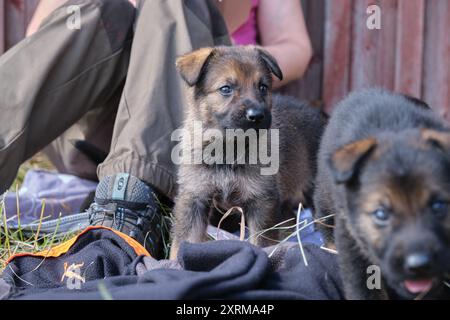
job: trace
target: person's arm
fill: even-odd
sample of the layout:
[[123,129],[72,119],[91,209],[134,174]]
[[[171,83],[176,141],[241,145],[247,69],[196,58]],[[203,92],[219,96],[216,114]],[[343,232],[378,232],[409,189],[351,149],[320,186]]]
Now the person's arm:
[[299,0],[285,0],[281,1],[265,0],[260,0],[260,4],[258,8],[258,26],[261,45],[276,58],[281,68],[284,75],[283,81],[278,81],[274,82],[274,87],[279,87],[302,76],[307,68],[313,53],[311,43],[307,31],[302,10],[301,5]]

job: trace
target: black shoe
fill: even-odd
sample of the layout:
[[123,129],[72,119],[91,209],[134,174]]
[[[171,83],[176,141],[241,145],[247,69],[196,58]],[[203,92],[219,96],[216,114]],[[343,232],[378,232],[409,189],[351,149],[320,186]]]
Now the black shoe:
[[97,226],[105,226],[119,231],[130,236],[135,239],[146,248],[153,257],[157,257],[161,251],[161,222],[162,216],[155,198],[156,197],[151,187],[132,175],[121,173],[116,175],[103,178],[97,187],[95,195],[95,200],[88,209],[89,215],[90,225]]

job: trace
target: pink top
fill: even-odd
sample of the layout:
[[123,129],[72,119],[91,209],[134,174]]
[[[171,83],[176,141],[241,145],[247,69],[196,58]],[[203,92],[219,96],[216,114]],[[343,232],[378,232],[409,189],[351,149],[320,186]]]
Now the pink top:
[[257,44],[257,9],[259,4],[259,0],[252,0],[252,5],[250,14],[248,20],[235,31],[232,35],[233,40],[236,45],[246,45]]

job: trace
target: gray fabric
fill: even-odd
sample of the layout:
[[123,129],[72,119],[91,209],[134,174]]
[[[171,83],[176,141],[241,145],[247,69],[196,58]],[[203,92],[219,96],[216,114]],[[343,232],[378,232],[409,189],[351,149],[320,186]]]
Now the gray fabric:
[[0,300],[3,300],[7,298],[10,294],[11,290],[11,286],[5,282],[6,281],[2,278],[0,273]]
[[[292,237],[287,241],[280,244],[262,248],[269,258],[269,262],[272,271],[278,272],[286,267],[286,258],[288,251],[292,249],[299,250],[299,245],[296,237]],[[182,267],[178,261],[170,260],[157,260],[151,257],[143,257],[142,261],[136,265],[136,271],[138,275],[142,275],[147,271],[159,269],[166,269],[181,270]],[[220,230],[211,225],[208,225],[207,230],[209,236],[215,240],[232,240],[237,241],[240,237],[224,230]],[[321,239],[317,239],[318,233],[313,228],[302,230],[301,234],[302,244],[308,245],[313,244],[319,247],[322,245]],[[311,213],[308,209],[302,212],[301,221],[308,221],[311,217]]]
[[[269,262],[272,271],[279,271],[286,267],[286,263],[285,259],[287,252],[291,249],[298,250],[298,244],[292,242],[289,242],[274,246],[263,248],[263,250],[269,257]],[[136,274],[141,275],[148,271],[160,269],[164,269],[181,270],[183,269],[179,262],[174,260],[165,260],[167,259],[157,260],[152,257],[143,257],[141,262],[136,265]],[[230,240],[235,236],[230,234]],[[275,253],[270,255],[273,251]],[[225,233],[227,232],[221,231]]]
[[[223,241],[211,241],[200,244],[182,243],[177,259],[182,269],[160,268],[147,270],[139,275],[136,274],[136,262],[141,262],[142,256],[137,257],[131,262],[129,257],[133,255],[129,246],[108,230],[92,230],[82,236],[66,255],[55,259],[47,259],[43,262],[39,259],[23,257],[14,260],[6,271],[5,278],[15,282],[16,288],[10,299],[66,300],[89,299],[103,299],[102,292],[98,291],[100,283],[114,300],[128,299],[232,299],[236,300],[249,299],[253,300],[264,299],[313,299],[318,300],[343,299],[342,285],[339,276],[336,256],[326,252],[313,245],[305,245],[304,250],[309,262],[308,266],[304,264],[299,250],[289,249],[284,256],[285,268],[273,270],[267,255],[261,249],[246,242],[229,240]],[[86,262],[86,282],[82,283],[79,291],[67,288],[66,283],[61,283],[61,275],[64,271],[63,266],[66,261]],[[30,287],[10,272],[13,268],[22,279],[36,285]],[[92,267],[88,261],[96,261]],[[34,270],[36,264],[41,264],[38,269]]]
[[163,269],[182,270],[182,266],[180,265],[178,261],[172,260],[165,260],[167,259],[160,260],[150,257],[144,257],[141,262],[136,265],[136,273],[140,276],[147,272],[147,271],[159,269]]
[[[14,227],[18,224],[17,216],[17,212],[20,211],[20,221],[22,225],[38,222],[42,209],[44,209],[43,216],[47,222],[50,219],[57,219],[60,215],[64,216],[79,212],[83,204],[89,193],[95,191],[97,183],[79,178],[75,176],[40,170],[31,170],[27,172],[21,187],[18,191],[18,193],[10,191],[4,195],[5,212],[9,227]],[[17,202],[19,202],[19,210],[17,207]]]

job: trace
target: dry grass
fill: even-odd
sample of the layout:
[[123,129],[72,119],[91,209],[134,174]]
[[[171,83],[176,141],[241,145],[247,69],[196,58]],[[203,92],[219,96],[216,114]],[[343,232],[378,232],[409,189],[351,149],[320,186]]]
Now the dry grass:
[[[53,234],[41,234],[39,231],[34,234],[26,234],[20,227],[16,230],[9,230],[6,223],[6,213],[4,209],[4,203],[0,201],[0,217],[2,222],[0,226],[0,272],[4,268],[7,261],[12,255],[20,253],[29,253],[42,252],[61,242],[66,240],[74,235],[59,235],[57,228]],[[22,165],[12,186],[11,189],[15,191],[19,189],[23,182],[26,172],[31,169],[43,169],[52,170],[53,167],[49,160],[42,154],[37,154],[37,155]],[[20,210],[16,213],[20,220]]]
[[44,252],[48,250],[52,247],[71,238],[75,234],[60,234],[57,226],[52,234],[46,234],[42,233],[38,230],[32,234],[24,232],[20,227],[16,230],[8,229],[6,222],[6,214],[4,208],[4,204],[0,202],[0,216],[3,224],[0,227],[0,273],[4,268],[9,258],[15,254],[24,253],[29,253]]

